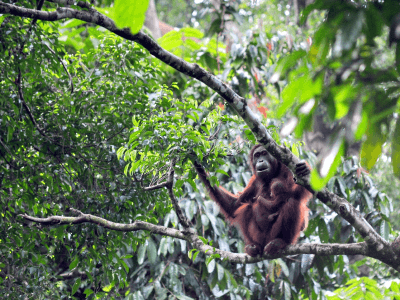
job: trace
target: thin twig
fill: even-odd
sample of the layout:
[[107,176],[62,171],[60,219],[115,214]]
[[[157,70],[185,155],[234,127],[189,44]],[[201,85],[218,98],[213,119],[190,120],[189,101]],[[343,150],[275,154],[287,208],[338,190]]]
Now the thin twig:
[[68,75],[71,87],[71,93],[69,94],[73,94],[74,90],[74,87],[71,74],[69,72],[65,63],[56,53],[53,49],[51,49],[49,45],[46,44],[48,43],[43,43],[49,50],[49,51],[53,53],[61,63],[62,64],[64,69]]
[[16,86],[17,84],[18,92],[19,96],[22,103],[30,119],[33,124],[37,129],[42,136],[46,138],[50,139],[45,133],[42,128],[38,125],[29,107],[25,101],[21,83],[22,79],[21,72],[19,72],[16,80],[15,81]]
[[[152,179],[149,186],[147,187],[141,187],[146,191],[158,189],[165,187],[169,188],[168,187],[168,185],[172,184],[173,182],[174,169],[173,169],[177,161],[177,158],[173,158],[169,166],[168,171],[164,174],[157,180]],[[165,165],[160,168],[159,167],[159,171],[167,167],[167,165]],[[167,178],[166,182],[160,183],[164,178]],[[145,173],[148,174],[149,172]],[[156,182],[156,184],[153,183]]]
[[13,162],[14,161],[15,161],[14,155],[12,153],[5,143],[3,143],[3,141],[1,137],[0,138],[0,143],[5,149],[11,157],[11,161],[8,161],[5,156],[6,155],[1,154],[4,159],[7,163],[8,165],[14,169],[16,169],[16,167]]
[[173,190],[174,169],[177,159],[175,158],[171,161],[170,168],[168,174],[168,178],[166,184],[172,204],[177,215],[178,219],[180,223],[184,228],[185,229],[189,229],[190,227],[190,223],[186,216],[183,213],[175,197]]
[[72,0],[47,0],[45,1],[55,3],[63,5],[68,6],[72,5],[87,9],[90,11],[94,10],[94,9],[90,3],[88,2]]

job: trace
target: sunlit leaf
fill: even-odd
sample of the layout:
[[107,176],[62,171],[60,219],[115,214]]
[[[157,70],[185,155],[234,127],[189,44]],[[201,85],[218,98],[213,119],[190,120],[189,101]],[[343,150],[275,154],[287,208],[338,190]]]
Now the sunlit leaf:
[[76,293],[80,286],[81,282],[81,278],[78,278],[75,282],[72,288],[71,295],[74,295]]
[[324,156],[322,160],[318,165],[318,169],[314,169],[311,171],[310,182],[312,188],[316,190],[320,190],[326,185],[329,180],[334,174],[336,172],[337,168],[341,162],[341,158],[345,152],[345,147],[343,139],[338,138],[329,149],[330,151]]
[[137,259],[138,260],[138,264],[141,265],[144,261],[146,250],[146,245],[142,245],[139,247]]
[[113,17],[115,22],[118,27],[122,28],[129,27],[133,34],[137,33],[142,27],[145,20],[145,15],[149,4],[149,0],[115,0],[114,5],[114,13]]
[[74,260],[73,260],[69,266],[69,268],[70,270],[74,269],[77,265],[79,261],[79,258],[76,256]]
[[382,147],[385,140],[384,136],[380,132],[378,128],[372,127],[374,125],[370,124],[368,132],[367,139],[363,142],[360,155],[361,161],[362,166],[369,170],[372,168],[380,155],[382,151]]
[[393,134],[392,147],[392,151],[391,162],[393,167],[393,171],[395,175],[399,178],[400,178],[400,119],[398,119],[396,123],[395,128]]
[[324,219],[322,217],[318,222],[318,235],[323,243],[328,243],[329,241],[329,235],[328,231],[327,226]]

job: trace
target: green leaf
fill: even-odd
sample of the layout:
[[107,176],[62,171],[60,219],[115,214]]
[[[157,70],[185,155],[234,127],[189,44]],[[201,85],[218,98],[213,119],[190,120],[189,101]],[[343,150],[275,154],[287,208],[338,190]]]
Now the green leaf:
[[250,129],[246,129],[245,132],[246,137],[250,142],[254,144],[255,142],[256,144],[256,140],[251,130]]
[[188,253],[189,260],[190,259],[192,259],[193,252],[194,252],[198,249],[191,249]]
[[289,275],[289,269],[287,265],[282,259],[278,258],[277,261],[277,262],[280,266],[282,270],[282,271],[287,278]]
[[143,244],[143,245],[140,246],[138,252],[138,263],[139,265],[143,264],[147,246]]
[[297,145],[298,144],[293,144],[291,148],[292,153],[296,156],[298,157],[299,155],[299,151]]
[[157,251],[156,246],[154,242],[150,237],[147,241],[148,243],[147,252],[149,260],[150,263],[153,264],[155,263],[157,255]]
[[284,284],[285,296],[285,300],[288,300],[292,299],[291,295],[291,291],[289,283],[285,281]]
[[94,291],[92,289],[88,288],[89,289],[85,289],[84,293],[86,296],[86,297],[94,293]]
[[393,281],[391,284],[390,289],[391,287],[391,290],[397,293],[399,293],[400,296],[400,285],[397,283]]
[[359,124],[358,125],[357,129],[354,134],[355,141],[356,140],[361,140],[361,139],[365,133],[368,127],[368,116],[367,112],[363,111],[361,116],[361,120]]
[[375,37],[380,35],[381,34],[384,23],[382,19],[382,17],[378,10],[372,5],[368,5],[366,11],[365,10],[366,16],[365,20],[366,22],[366,34],[369,44],[373,45],[374,41],[373,41]]
[[176,298],[180,300],[194,300],[194,298],[188,296],[182,295],[176,295]]
[[315,255],[313,254],[303,254],[301,260],[301,272],[302,274],[306,274],[306,273],[310,268],[314,259]]
[[364,13],[362,9],[357,11],[348,11],[345,13],[343,21],[340,23],[341,27],[341,30],[337,31],[336,39],[334,44],[332,48],[332,53],[334,56],[338,56],[342,55],[342,52],[345,51],[350,50],[357,40],[359,38],[364,20]]
[[280,59],[276,68],[276,72],[271,78],[271,82],[274,83],[278,81],[280,75],[285,73],[290,69],[297,65],[302,58],[308,54],[305,50],[297,50],[299,51],[295,51],[289,55],[285,56],[281,59]]
[[330,8],[331,5],[335,5],[333,4],[334,2],[332,1],[314,1],[303,9],[301,13],[300,24],[303,25],[307,20],[307,18],[312,11],[315,10],[319,10],[326,9]]
[[338,167],[341,162],[341,157],[344,156],[345,151],[345,147],[343,139],[338,138],[331,147],[330,151],[322,160],[318,165],[318,168],[311,171],[310,179],[310,183],[313,189],[317,191],[322,189],[328,182],[330,178],[334,175]]
[[164,237],[163,237],[160,242],[159,250],[158,251],[158,255],[163,254],[165,257],[167,254],[168,249],[167,244],[167,239]]
[[107,286],[106,285],[103,289],[103,291],[108,292],[110,292],[113,287],[114,287],[115,283],[114,281],[112,282]]
[[340,86],[339,86],[332,89],[334,96],[335,107],[336,109],[335,119],[340,119],[346,115],[348,113],[352,99],[354,99],[358,91],[358,89],[351,84]]
[[362,193],[362,194],[367,204],[369,210],[372,210],[373,208],[373,199],[369,196],[371,195],[367,194],[364,190]]
[[[360,156],[361,158],[361,165],[368,170],[372,168],[380,155],[382,151],[382,147],[385,141],[385,138],[377,127],[380,123],[370,124],[368,132],[367,138],[362,145]],[[375,127],[372,126],[375,125]]]
[[343,179],[344,178],[339,177],[337,179],[336,177],[336,182],[342,195],[340,196],[345,197],[347,196],[346,191],[346,184]]
[[[168,51],[171,51],[176,48],[183,46],[182,35],[183,34],[179,31],[174,30],[169,32],[159,39],[158,42],[159,42],[161,47]],[[168,112],[177,110],[175,109],[177,108],[172,108],[168,110]]]
[[229,177],[229,174],[223,170],[222,169],[218,169],[216,172],[223,174]]
[[130,27],[132,33],[135,34],[141,29],[144,23],[145,19],[145,15],[149,4],[149,0],[115,0],[114,5],[114,16],[113,18],[116,24],[120,28]]
[[218,280],[221,281],[223,279],[224,275],[224,269],[220,264],[216,264],[217,270]]
[[315,230],[318,224],[317,220],[319,219],[314,218],[310,220],[306,229],[304,232],[304,233],[306,236],[310,236]]
[[71,19],[73,20],[68,20],[61,26],[59,27],[62,28],[69,28],[76,27],[85,23],[87,22],[81,20],[75,19]]
[[76,256],[74,260],[73,260],[69,266],[69,268],[70,270],[74,269],[77,265],[79,261],[78,256]]
[[215,34],[213,33],[218,33],[222,31],[221,26],[222,21],[221,18],[216,18],[211,24],[209,30],[206,31],[206,36],[211,37]]
[[380,233],[383,238],[387,241],[389,240],[389,235],[390,231],[388,222],[387,222],[383,220],[382,221],[380,225]]
[[[185,27],[187,28],[182,28],[181,30],[184,34],[185,37],[192,37],[198,39],[202,39],[204,36],[204,34],[198,29],[190,27]],[[179,88],[177,87],[176,87],[177,89]]]
[[150,284],[152,285],[148,285],[142,288],[143,292],[144,299],[149,299],[149,297],[154,288],[154,285]]
[[10,142],[12,138],[13,134],[15,128],[12,126],[8,126],[7,131],[8,131],[7,134],[7,142]]
[[212,257],[208,257],[206,260],[206,262],[208,273],[212,273],[214,271],[216,263],[215,264],[215,259]]
[[232,274],[233,273],[230,273],[226,268],[225,271],[226,277],[228,277],[230,281],[234,288],[237,288],[238,285]]
[[[191,258],[194,262],[196,258],[199,253],[200,252],[196,249],[192,249],[188,252],[188,256],[190,260]],[[194,255],[193,253],[194,251]]]
[[75,294],[79,288],[81,283],[81,278],[78,278],[75,282],[72,288],[71,295],[71,296]]
[[395,175],[399,178],[400,178],[400,118],[398,118],[396,123],[393,135],[392,146],[392,151],[391,162],[393,167],[393,171]]
[[326,243],[330,242],[329,241],[329,235],[326,223],[325,223],[324,219],[321,218],[318,223],[318,234],[321,240],[321,242]]
[[124,268],[127,274],[129,271],[129,267],[124,260],[119,260],[122,265]]

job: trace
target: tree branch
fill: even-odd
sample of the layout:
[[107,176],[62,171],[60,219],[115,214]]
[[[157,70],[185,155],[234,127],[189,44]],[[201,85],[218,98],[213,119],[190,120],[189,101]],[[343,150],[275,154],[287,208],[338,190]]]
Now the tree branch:
[[72,0],[47,0],[45,1],[59,4],[66,6],[74,5],[83,8],[90,10],[94,10],[92,6],[89,2]]
[[[251,257],[244,253],[233,253],[226,251],[204,244],[194,230],[190,228],[182,231],[141,221],[136,221],[130,224],[117,223],[89,214],[84,214],[74,208],[70,210],[79,214],[77,217],[54,216],[43,218],[32,217],[25,214],[19,215],[23,218],[30,221],[46,225],[55,225],[93,223],[108,229],[126,232],[132,231],[145,230],[150,231],[154,233],[185,240],[192,244],[194,248],[208,255],[213,254],[219,254],[221,259],[226,259],[233,263],[255,263],[267,259],[277,258],[289,255],[308,254],[312,254],[324,256],[331,255],[353,255],[357,254],[368,255],[374,257],[365,242],[349,244],[327,244],[309,243],[290,245],[278,254],[272,255],[265,254],[261,257]],[[77,275],[73,272],[65,274],[72,275]],[[396,270],[400,270],[398,264]],[[392,267],[396,267],[396,265],[391,264]]]
[[147,230],[159,234],[182,239],[187,239],[184,233],[176,229],[166,227],[152,224],[147,222],[139,221],[135,221],[129,224],[119,223],[112,222],[107,220],[100,217],[89,214],[85,214],[71,208],[71,211],[80,213],[77,217],[57,216],[52,216],[45,218],[40,218],[29,216],[26,214],[22,214],[18,215],[25,219],[33,222],[42,224],[47,225],[63,225],[67,224],[72,225],[76,224],[91,223],[96,224],[105,228],[118,231],[131,232],[129,231]]
[[71,87],[71,93],[72,95],[74,91],[74,87],[71,74],[69,72],[65,63],[55,52],[47,43],[44,43],[44,45],[48,48],[50,52],[54,54],[61,63],[69,78],[70,83]]
[[22,87],[22,79],[21,72],[19,72],[17,77],[15,81],[16,86],[17,85],[19,97],[32,123],[37,129],[42,136],[50,140],[51,140],[46,134],[42,128],[38,125],[30,109],[25,100]]
[[78,277],[86,280],[87,276],[86,272],[82,271],[80,271],[76,269],[76,270],[70,272],[64,273],[57,275],[57,277],[61,277],[64,280],[78,278]]

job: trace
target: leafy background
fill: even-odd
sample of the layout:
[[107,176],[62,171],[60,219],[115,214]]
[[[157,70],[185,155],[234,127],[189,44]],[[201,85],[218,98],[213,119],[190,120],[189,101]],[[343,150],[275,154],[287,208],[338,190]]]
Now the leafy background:
[[[243,252],[244,244],[236,229],[228,225],[195,177],[190,160],[192,154],[202,159],[213,180],[235,193],[242,190],[251,176],[247,163],[247,153],[255,141],[247,127],[213,91],[154,59],[138,44],[125,41],[99,27],[76,20],[51,23],[39,21],[34,27],[29,20],[3,15],[0,19],[0,163],[0,293],[11,299],[214,299],[399,299],[399,275],[378,261],[366,257],[301,255],[251,264],[233,264],[196,252],[184,241],[143,232],[114,232],[93,225],[59,226],[46,227],[22,221],[18,214],[26,213],[40,217],[69,214],[70,207],[117,222],[128,223],[138,220],[180,228],[165,190],[145,191],[132,177],[144,175],[142,185],[147,185],[163,176],[159,169],[172,159],[177,159],[175,192],[183,211],[206,242],[226,251]],[[326,187],[352,203],[385,239],[392,241],[399,231],[399,177],[398,68],[400,53],[394,31],[400,11],[397,1],[359,3],[316,1],[305,9],[301,21],[290,1],[264,1],[253,7],[245,2],[223,2],[216,8],[209,2],[194,3],[178,1],[155,1],[159,17],[168,24],[183,28],[164,35],[158,42],[167,50],[216,74],[247,99],[277,141],[290,147],[293,152],[310,163],[314,169],[312,181],[315,188]],[[360,237],[349,224],[314,198],[310,203],[310,223],[299,242],[345,243],[362,241]],[[312,143],[298,141],[310,131],[316,133],[315,124],[325,125],[324,139],[313,152]],[[112,1],[98,1],[95,6],[100,12],[113,15]],[[224,35],[223,28],[230,26],[226,18],[238,26],[240,35]],[[30,1],[16,1],[17,5],[34,8]],[[56,5],[46,1],[44,10],[54,9]],[[217,131],[217,140],[208,140]],[[334,156],[333,164],[323,163]]]

